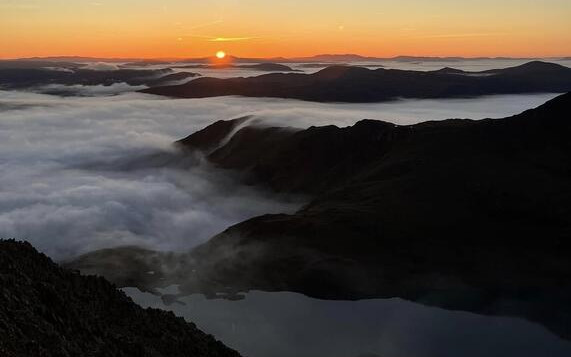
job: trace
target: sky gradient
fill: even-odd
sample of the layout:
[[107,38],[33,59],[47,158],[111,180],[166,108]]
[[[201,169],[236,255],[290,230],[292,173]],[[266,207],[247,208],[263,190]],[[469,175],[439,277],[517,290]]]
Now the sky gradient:
[[0,58],[70,55],[104,57],[173,58],[212,56],[219,49],[240,57],[306,56],[321,53],[357,53],[363,55],[386,57],[399,55],[448,56],[499,56],[528,57],[571,56],[571,0],[483,0],[470,2],[447,0],[400,0],[396,1],[370,0],[314,0],[310,1],[224,0],[201,1],[183,0],[0,0]]

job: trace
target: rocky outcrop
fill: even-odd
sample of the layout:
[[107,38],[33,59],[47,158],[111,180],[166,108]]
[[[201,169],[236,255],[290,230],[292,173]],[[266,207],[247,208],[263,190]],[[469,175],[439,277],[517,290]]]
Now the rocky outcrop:
[[37,252],[30,244],[9,240],[0,241],[0,355],[8,357],[49,356],[183,356],[239,357],[238,353],[226,347],[211,336],[201,332],[193,323],[188,323],[169,312],[153,309],[143,309],[102,277],[83,276],[76,272],[60,268],[44,255]]

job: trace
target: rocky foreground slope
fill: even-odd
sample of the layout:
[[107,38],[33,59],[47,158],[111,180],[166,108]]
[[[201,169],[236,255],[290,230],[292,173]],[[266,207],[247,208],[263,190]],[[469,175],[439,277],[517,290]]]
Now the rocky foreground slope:
[[[188,156],[200,153],[218,167],[242,172],[247,182],[265,186],[280,192],[305,193],[313,199],[297,213],[264,215],[233,226],[192,251],[184,254],[162,254],[131,248],[113,249],[92,253],[77,259],[71,266],[87,271],[101,273],[119,284],[138,284],[149,289],[164,283],[180,283],[182,292],[224,293],[234,299],[236,292],[254,289],[272,291],[293,291],[328,299],[356,299],[378,297],[399,297],[427,304],[488,314],[519,316],[541,323],[561,336],[571,337],[571,285],[571,104],[571,94],[565,94],[537,108],[509,118],[493,120],[451,120],[404,126],[366,119],[351,127],[313,127],[305,130],[247,125],[247,118],[218,122],[178,142]],[[150,277],[139,273],[148,270],[160,272]]]
[[332,66],[313,74],[277,73],[253,77],[221,79],[215,78],[200,78],[181,85],[161,86],[143,90],[145,93],[184,98],[198,98],[219,96],[236,95],[251,97],[267,97],[288,98],[322,102],[378,102],[403,98],[445,98],[502,94],[545,92],[561,93],[571,91],[571,69],[557,64],[535,61],[516,67],[478,72],[469,72],[448,68],[430,72],[378,68],[374,70],[359,67],[343,66]]
[[13,241],[0,240],[0,357],[61,356],[138,356],[173,356],[238,357],[238,353],[226,347],[211,336],[199,331],[195,325],[176,317],[172,313],[154,309],[143,309],[101,277],[83,276],[78,273],[60,268],[44,255],[37,252],[30,244]]

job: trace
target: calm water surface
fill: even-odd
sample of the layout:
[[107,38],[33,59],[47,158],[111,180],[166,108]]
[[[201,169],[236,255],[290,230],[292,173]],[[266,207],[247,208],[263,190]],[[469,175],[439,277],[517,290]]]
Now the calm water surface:
[[[371,354],[386,357],[512,357],[571,357],[571,342],[560,339],[541,326],[518,318],[483,316],[465,312],[449,311],[397,299],[376,299],[356,301],[324,301],[289,292],[272,293],[255,291],[247,294],[245,299],[240,301],[206,300],[202,294],[181,298],[179,303],[168,306],[164,305],[160,297],[131,288],[125,288],[125,292],[142,306],[166,309],[195,323],[205,331],[212,334],[229,346],[250,357],[354,357]],[[174,286],[162,292],[174,293],[178,289]]]

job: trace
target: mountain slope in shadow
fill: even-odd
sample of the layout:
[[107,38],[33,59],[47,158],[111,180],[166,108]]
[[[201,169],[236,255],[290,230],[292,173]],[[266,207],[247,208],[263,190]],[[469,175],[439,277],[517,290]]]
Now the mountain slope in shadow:
[[294,132],[276,128],[247,127],[237,132],[228,143],[209,155],[209,160],[222,167],[249,172],[252,181],[262,183],[280,191],[310,193],[316,198],[294,215],[266,215],[233,226],[191,253],[197,270],[222,286],[243,289],[290,290],[321,298],[352,298],[396,296],[446,307],[489,313],[523,315],[535,320],[548,320],[552,329],[566,336],[571,310],[564,303],[570,296],[571,264],[568,259],[571,247],[571,93],[557,98],[538,108],[504,120],[429,122],[411,126],[401,126],[375,121],[362,121],[349,128],[323,127]]
[[[542,324],[562,336],[570,337],[571,264],[568,258],[571,251],[571,94],[565,94],[537,108],[509,118],[492,120],[451,120],[403,126],[372,120],[364,120],[351,127],[313,127],[306,130],[271,127],[243,126],[244,122],[221,121],[177,143],[191,154],[202,152],[208,160],[219,167],[242,172],[249,183],[262,185],[281,192],[309,194],[313,200],[294,215],[277,214],[260,216],[235,225],[189,253],[158,257],[154,252],[139,252],[138,257],[121,258],[129,255],[129,249],[109,250],[88,254],[70,264],[76,268],[103,274],[119,284],[133,283],[150,290],[154,285],[178,282],[184,293],[201,292],[215,296],[223,292],[233,299],[236,292],[252,290],[293,291],[324,299],[357,299],[379,297],[399,297],[426,304],[481,313],[524,317]],[[140,266],[164,272],[153,278],[137,279],[117,275],[117,266]]]
[[275,73],[253,77],[221,79],[213,78],[200,78],[181,85],[156,87],[143,90],[142,92],[180,98],[198,98],[219,96],[236,95],[251,97],[271,97],[297,99],[320,102],[378,102],[403,98],[444,98],[489,95],[494,94],[510,94],[544,92],[563,93],[571,90],[571,69],[557,64],[535,61],[516,67],[480,72],[468,72],[457,70],[422,72],[379,68],[374,70],[359,67],[343,66],[332,66],[313,74]]

